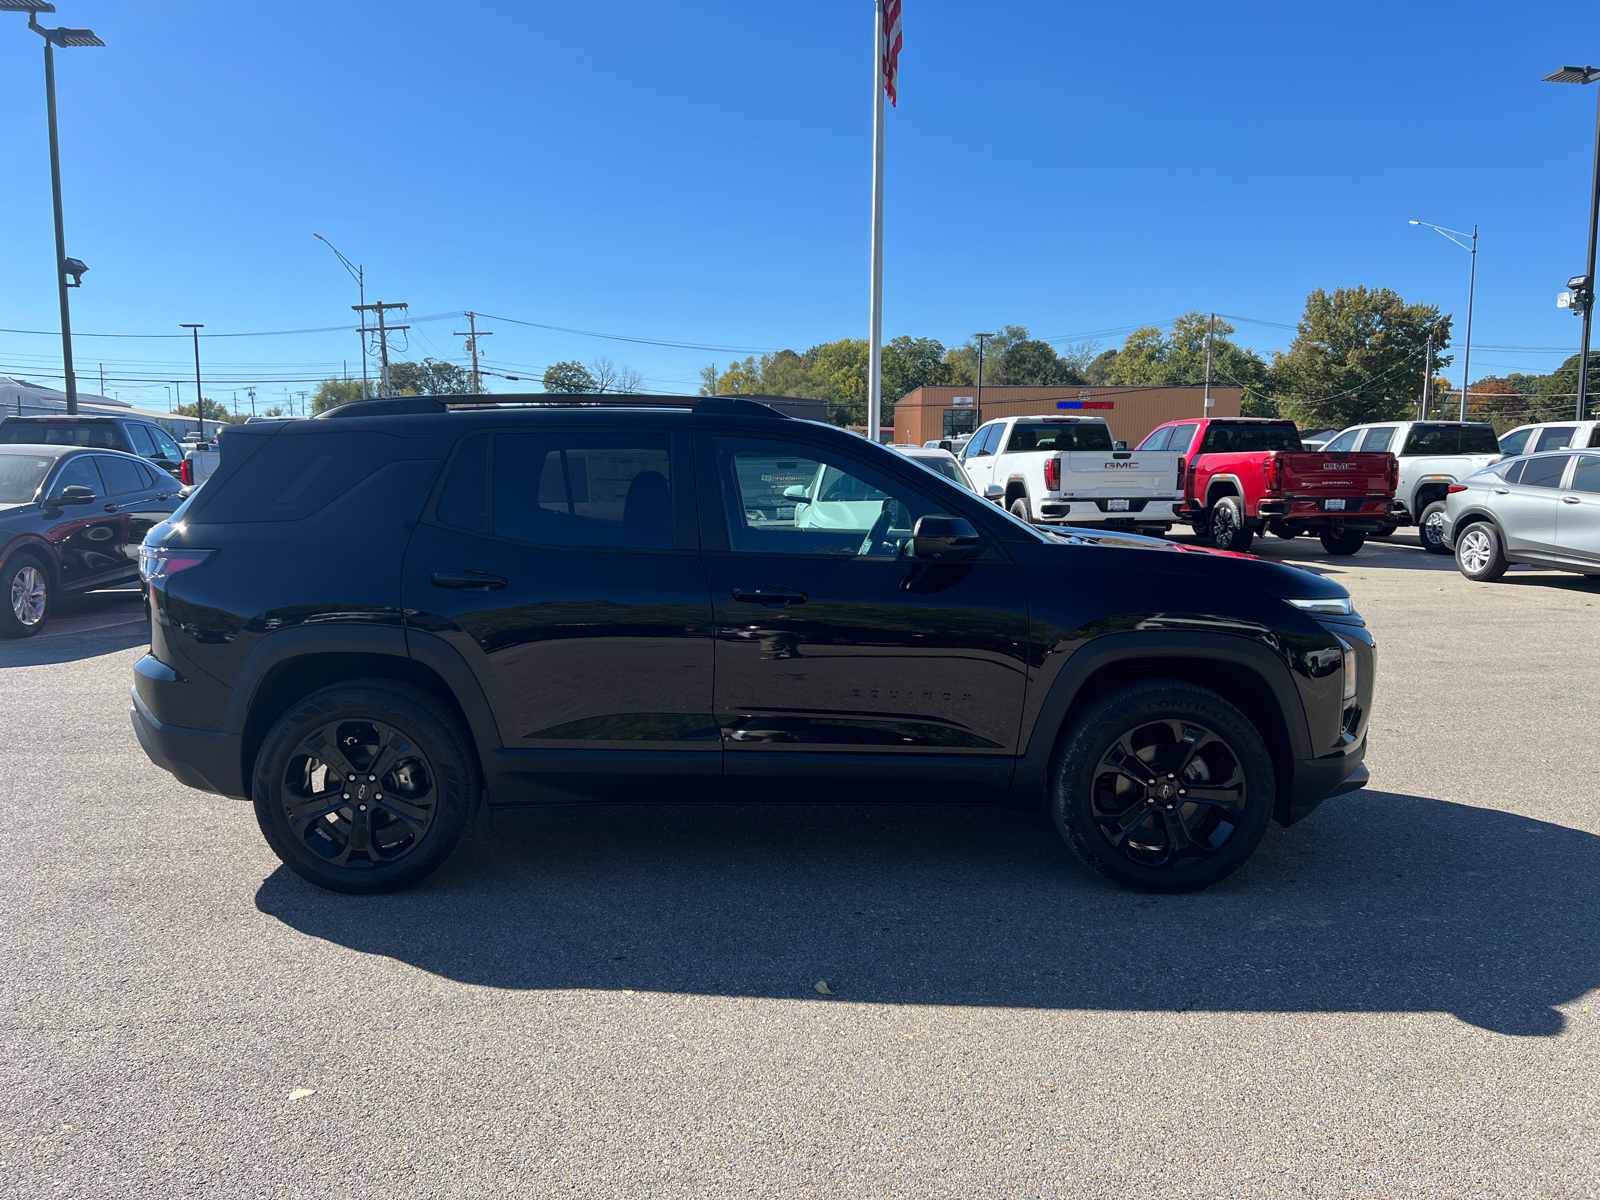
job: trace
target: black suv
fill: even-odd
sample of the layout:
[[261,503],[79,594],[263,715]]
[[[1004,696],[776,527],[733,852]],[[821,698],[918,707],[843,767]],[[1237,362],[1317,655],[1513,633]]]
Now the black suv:
[[141,559],[153,606],[152,652],[136,665],[132,720],[147,755],[187,785],[253,801],[262,833],[289,869],[328,889],[375,893],[415,883],[445,860],[477,807],[603,801],[901,799],[1045,806],[1083,861],[1124,885],[1167,892],[1204,887],[1239,867],[1273,819],[1292,823],[1329,796],[1361,787],[1375,645],[1341,586],[1300,568],[1127,535],[1038,531],[905,457],[839,429],[789,418],[755,402],[717,397],[677,408],[468,404],[413,398],[352,403],[315,419],[226,429],[217,473],[146,540]]

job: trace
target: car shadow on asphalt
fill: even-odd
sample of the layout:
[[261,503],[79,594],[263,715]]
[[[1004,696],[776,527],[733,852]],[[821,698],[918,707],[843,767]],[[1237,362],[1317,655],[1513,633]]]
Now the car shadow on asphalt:
[[441,871],[413,890],[388,896],[350,897],[318,890],[280,867],[258,890],[259,910],[312,937],[403,962],[453,980],[506,989],[601,989],[825,1000],[813,988],[824,979],[842,1001],[1136,1011],[1448,1012],[1482,1028],[1509,1035],[1552,1036],[1565,1026],[1557,1007],[1600,985],[1600,837],[1504,812],[1422,797],[1367,791],[1336,798],[1291,830],[1272,828],[1252,862],[1216,889],[1180,897],[1132,893],[1107,884],[1083,869],[1040,816],[999,809],[833,805],[604,806],[501,811],[484,820]]

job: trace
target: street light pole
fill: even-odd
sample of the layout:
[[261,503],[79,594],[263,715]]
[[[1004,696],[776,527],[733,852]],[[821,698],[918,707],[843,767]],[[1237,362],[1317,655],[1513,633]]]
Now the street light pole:
[[[361,306],[365,308],[364,289],[364,267],[360,264],[353,264],[322,235],[314,233],[314,237],[324,242],[358,283],[358,293]],[[368,379],[368,364],[366,335],[364,331],[357,333],[361,341],[363,376],[363,399],[370,398]]]
[[[1596,239],[1600,221],[1600,97],[1597,97],[1597,113],[1586,276],[1583,293],[1581,348],[1578,375],[1576,419],[1585,420],[1591,338],[1591,328],[1596,262]],[[1564,66],[1543,77],[1543,81],[1586,85],[1600,80],[1600,69],[1587,65],[1582,67]]]
[[974,425],[975,429],[983,424],[982,409],[984,356],[986,340],[994,337],[994,333],[984,332],[973,335],[978,341],[977,393],[975,403],[976,409]]
[[[1457,231],[1426,222],[1411,220],[1410,224],[1432,228],[1457,245],[1470,251],[1471,263],[1469,278],[1469,300],[1464,358],[1463,386],[1460,404],[1459,419],[1464,422],[1466,418],[1467,395],[1470,382],[1470,360],[1474,302],[1475,298],[1475,270],[1479,228],[1476,223],[1472,232]],[[1457,239],[1470,237],[1470,243]]]
[[195,379],[197,392],[196,409],[196,415],[201,433],[204,433],[204,423],[203,394],[201,381],[200,358],[198,340],[198,330],[205,326],[201,324],[181,323],[181,327],[191,329],[194,341]]

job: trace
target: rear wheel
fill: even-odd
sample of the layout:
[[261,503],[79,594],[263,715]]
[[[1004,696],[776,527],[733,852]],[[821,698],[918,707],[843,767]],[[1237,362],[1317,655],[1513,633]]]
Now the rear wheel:
[[1103,876],[1146,892],[1186,892],[1211,886],[1241,866],[1258,846],[1271,814],[1276,783],[1270,753],[1259,732],[1238,709],[1212,691],[1174,680],[1153,680],[1120,688],[1094,704],[1060,743],[1051,777],[1050,803],[1057,828],[1080,859]]
[[1456,537],[1455,556],[1458,568],[1463,575],[1474,581],[1489,582],[1499,579],[1508,568],[1498,532],[1486,522],[1478,522],[1470,525]]
[[31,637],[39,632],[51,615],[55,596],[46,565],[31,553],[20,552],[15,554],[0,567],[0,637],[13,639]]
[[1365,532],[1346,530],[1340,530],[1335,532],[1322,533],[1320,539],[1326,551],[1330,554],[1341,556],[1353,555],[1361,549],[1366,539]]
[[1211,545],[1220,550],[1242,553],[1248,551],[1253,539],[1241,501],[1236,496],[1225,496],[1218,500],[1210,511],[1209,538]]
[[308,881],[331,890],[355,894],[395,891],[420,881],[445,861],[461,836],[479,796],[475,760],[457,721],[428,694],[407,685],[371,678],[332,685],[295,704],[272,726],[257,758],[253,784],[254,807],[263,835],[285,866]]
[[1443,555],[1451,552],[1444,540],[1445,502],[1436,501],[1424,507],[1419,518],[1419,535],[1423,548],[1430,553]]
[[1010,511],[1012,515],[1025,522],[1032,522],[1028,507],[1028,503],[1025,497],[1017,497],[1010,506]]

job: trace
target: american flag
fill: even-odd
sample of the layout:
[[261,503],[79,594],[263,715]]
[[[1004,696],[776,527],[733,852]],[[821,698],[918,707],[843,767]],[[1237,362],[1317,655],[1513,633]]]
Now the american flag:
[[885,52],[882,69],[885,90],[892,106],[897,106],[897,83],[898,59],[902,45],[902,35],[901,14],[902,0],[884,0],[883,9],[885,40]]

